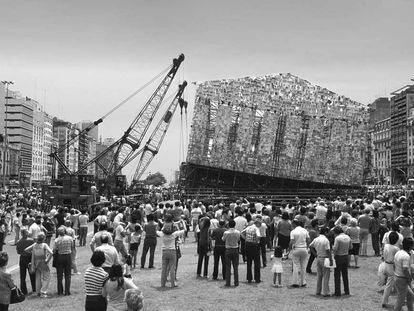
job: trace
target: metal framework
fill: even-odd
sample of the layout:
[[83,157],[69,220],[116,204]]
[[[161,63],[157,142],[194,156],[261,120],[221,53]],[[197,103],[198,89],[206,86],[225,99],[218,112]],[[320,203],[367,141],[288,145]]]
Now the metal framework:
[[206,131],[206,138],[204,148],[204,153],[209,159],[211,156],[213,145],[214,135],[217,123],[217,114],[219,105],[218,102],[207,99],[205,103],[209,107],[207,120]]
[[141,153],[141,157],[134,174],[133,180],[139,180],[142,175],[145,171],[152,160],[159,151],[161,145],[171,122],[173,116],[175,112],[178,105],[182,108],[187,107],[188,103],[182,99],[182,95],[186,86],[187,86],[187,82],[185,81],[179,86],[179,90],[162,118],[158,123],[156,127],[142,150],[136,154],[137,156]]
[[[184,56],[182,53],[179,57],[173,60],[173,65],[144,106],[120,139],[119,139],[101,153],[78,169],[73,175],[77,175],[90,165],[96,163],[102,170],[105,176],[114,175],[121,171],[124,167],[132,161],[135,152],[139,148],[144,137],[167,92],[181,64],[184,60]],[[109,154],[113,154],[113,158],[107,167],[101,160],[105,158]]]

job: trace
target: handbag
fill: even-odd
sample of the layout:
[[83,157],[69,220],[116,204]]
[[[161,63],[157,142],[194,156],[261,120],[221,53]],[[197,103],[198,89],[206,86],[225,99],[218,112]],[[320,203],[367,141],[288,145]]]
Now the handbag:
[[11,289],[10,304],[13,304],[22,302],[25,300],[25,296],[21,290],[16,286]]

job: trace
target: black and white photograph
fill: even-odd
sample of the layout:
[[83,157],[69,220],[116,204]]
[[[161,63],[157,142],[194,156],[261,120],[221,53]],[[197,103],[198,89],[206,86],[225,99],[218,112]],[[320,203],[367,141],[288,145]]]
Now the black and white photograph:
[[414,310],[414,1],[410,0],[119,0],[0,0],[0,267],[0,311],[74,310],[97,311],[274,311],[353,311]]

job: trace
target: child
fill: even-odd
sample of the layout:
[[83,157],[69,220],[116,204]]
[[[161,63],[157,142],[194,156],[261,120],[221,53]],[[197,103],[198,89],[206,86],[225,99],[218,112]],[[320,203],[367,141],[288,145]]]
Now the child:
[[[275,260],[274,261],[271,271],[273,272],[273,286],[277,288],[282,288],[281,279],[283,271],[282,262],[283,250],[280,246],[276,246],[274,250],[274,255],[271,256],[271,260]],[[277,279],[277,283],[276,285],[276,281]]]
[[135,269],[136,265],[136,260],[138,248],[140,244],[141,240],[141,236],[142,230],[141,226],[138,224],[136,224],[134,228],[134,232],[131,235],[130,244],[130,248],[129,253],[132,257],[132,269]]

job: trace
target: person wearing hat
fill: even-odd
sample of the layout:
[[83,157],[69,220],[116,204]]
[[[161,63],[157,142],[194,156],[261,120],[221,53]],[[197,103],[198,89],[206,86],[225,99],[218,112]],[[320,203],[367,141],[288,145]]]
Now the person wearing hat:
[[260,244],[259,246],[260,240],[260,232],[259,228],[261,227],[261,219],[256,219],[251,225],[246,228],[241,232],[241,236],[245,239],[245,251],[247,263],[247,279],[248,283],[252,283],[252,264],[254,261],[254,278],[256,283],[261,283],[260,274]]

